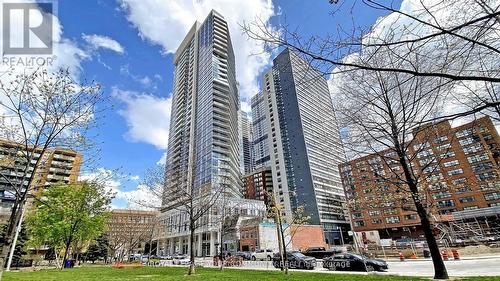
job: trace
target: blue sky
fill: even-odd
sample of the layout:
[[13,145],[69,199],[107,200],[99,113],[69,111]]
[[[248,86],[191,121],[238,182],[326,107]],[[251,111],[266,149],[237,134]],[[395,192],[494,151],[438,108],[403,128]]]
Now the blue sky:
[[119,169],[120,173],[131,176],[126,179],[117,180],[114,187],[120,194],[113,202],[115,207],[126,207],[128,196],[141,196],[134,192],[140,182],[146,168],[153,166],[162,158],[166,148],[173,74],[172,53],[195,18],[202,19],[210,8],[218,9],[228,20],[237,58],[237,78],[242,86],[241,92],[242,100],[246,101],[258,88],[259,75],[268,67],[274,54],[249,55],[261,49],[255,44],[244,40],[236,23],[253,19],[258,16],[271,27],[286,23],[300,32],[305,37],[312,35],[323,35],[336,32],[338,25],[348,30],[353,26],[369,27],[382,15],[359,4],[353,8],[349,0],[334,14],[330,14],[339,6],[329,4],[327,0],[303,1],[299,0],[277,1],[257,0],[237,1],[233,0],[177,1],[162,1],[134,0],[115,1],[111,0],[88,1],[60,0],[58,4],[58,15],[62,38],[71,42],[72,50],[82,51],[76,58],[77,62],[71,62],[80,73],[80,80],[97,80],[103,87],[104,93],[110,96],[113,107],[105,112],[104,122],[99,129],[99,136],[101,155],[98,166],[107,170]]

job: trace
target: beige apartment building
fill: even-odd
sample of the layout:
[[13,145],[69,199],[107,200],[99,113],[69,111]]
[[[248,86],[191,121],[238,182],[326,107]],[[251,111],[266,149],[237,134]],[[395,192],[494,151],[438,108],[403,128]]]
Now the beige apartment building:
[[[36,173],[29,190],[33,195],[43,188],[55,183],[59,183],[72,184],[77,182],[80,171],[82,156],[78,153],[71,150],[60,148],[47,149],[43,155],[40,154],[41,149],[36,149],[29,151],[34,153],[34,157],[29,166],[27,176],[31,176],[32,173]],[[11,183],[18,184],[23,180],[23,171],[26,166],[25,161],[26,150],[24,145],[11,141],[0,139],[0,223],[4,223],[9,218],[10,212],[15,200],[15,195]],[[35,167],[36,162],[40,157],[39,165]],[[28,207],[32,206],[31,201]]]
[[160,230],[159,222],[157,218],[159,211],[150,211],[127,209],[113,209],[111,215],[107,222],[106,234],[108,235],[110,247],[112,251],[112,257],[122,260],[128,259],[128,256],[136,254],[145,254],[150,252],[145,245],[151,245],[153,240]]

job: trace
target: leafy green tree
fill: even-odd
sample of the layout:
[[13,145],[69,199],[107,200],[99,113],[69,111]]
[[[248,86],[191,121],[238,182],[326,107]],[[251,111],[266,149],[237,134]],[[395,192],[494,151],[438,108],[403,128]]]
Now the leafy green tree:
[[109,206],[113,196],[100,185],[83,182],[82,183],[70,185],[55,185],[47,188],[37,203],[37,207],[27,220],[29,233],[33,244],[38,245],[48,244],[56,249],[64,249],[63,265],[69,256],[71,245],[74,240],[85,241],[90,241],[98,237],[103,233],[105,226],[105,222],[109,215]]
[[107,235],[103,234],[96,239],[95,243],[92,243],[88,248],[85,254],[85,260],[88,260],[93,262],[93,263],[101,258],[105,261],[107,260],[108,256],[109,241]]

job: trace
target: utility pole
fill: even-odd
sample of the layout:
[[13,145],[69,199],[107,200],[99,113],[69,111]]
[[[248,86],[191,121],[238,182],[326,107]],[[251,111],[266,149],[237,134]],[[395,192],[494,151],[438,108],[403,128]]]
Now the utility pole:
[[16,246],[19,234],[21,230],[25,212],[26,208],[24,203],[22,206],[22,210],[20,219],[16,229],[15,235],[12,243],[11,247],[7,264],[6,271],[10,271],[10,269],[12,261]]

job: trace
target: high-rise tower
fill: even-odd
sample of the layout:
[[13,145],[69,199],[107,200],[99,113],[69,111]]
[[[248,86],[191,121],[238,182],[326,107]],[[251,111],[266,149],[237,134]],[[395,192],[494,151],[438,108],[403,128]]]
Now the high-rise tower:
[[[235,214],[263,216],[265,212],[264,202],[242,198],[241,187],[239,123],[238,119],[239,99],[235,76],[235,61],[227,24],[223,17],[215,11],[211,11],[202,24],[196,22],[190,30],[174,55],[174,63],[175,67],[170,131],[166,165],[166,195],[169,191],[184,188],[195,196],[192,202],[196,207],[202,197],[217,198],[213,205],[197,206],[201,208],[209,208],[205,214],[196,221],[194,248],[195,255],[200,256],[215,255],[217,244],[223,251],[235,251],[237,246],[233,239],[227,239],[222,242],[221,222]],[[159,220],[165,225],[158,240],[159,252],[165,254],[181,253],[186,254],[191,250],[191,234],[188,227],[190,220],[185,210],[177,207],[181,201],[165,196]]]
[[[323,225],[326,238],[330,244],[341,243],[342,237],[350,227],[345,215],[344,208],[345,197],[338,168],[339,164],[344,162],[345,158],[335,117],[333,106],[326,79],[322,75],[289,49],[286,49],[274,59],[272,69],[265,73],[262,81],[263,93],[262,98],[258,96],[255,100],[262,99],[266,105],[267,141],[273,177],[273,184],[276,201],[284,205],[286,216],[289,221],[299,206],[304,206],[305,215],[310,216],[309,224]],[[266,155],[261,155],[261,159],[266,159]]]
[[236,85],[235,72],[235,59],[227,24],[222,15],[212,10],[202,24],[196,22],[190,30],[175,53],[174,60],[175,67],[171,118],[166,166],[167,186],[184,186],[190,188],[209,190],[214,186],[222,184],[226,185],[226,192],[240,197],[240,186],[238,120],[239,97]]
[[252,131],[251,120],[246,112],[240,111],[239,117],[240,147],[240,166],[241,174],[243,175],[251,172],[253,164],[252,153]]

